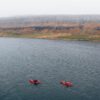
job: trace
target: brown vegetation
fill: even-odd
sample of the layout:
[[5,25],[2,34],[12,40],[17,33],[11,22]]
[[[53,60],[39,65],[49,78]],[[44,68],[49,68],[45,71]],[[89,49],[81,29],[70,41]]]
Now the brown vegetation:
[[40,38],[55,39],[71,39],[86,40],[100,40],[100,23],[95,22],[81,23],[83,24],[79,23],[65,22],[61,23],[63,22],[56,23],[52,22],[47,22],[49,23],[34,23],[33,25],[26,27],[13,27],[7,28],[3,27],[5,28],[0,28],[0,36],[8,36],[21,37],[25,37]]

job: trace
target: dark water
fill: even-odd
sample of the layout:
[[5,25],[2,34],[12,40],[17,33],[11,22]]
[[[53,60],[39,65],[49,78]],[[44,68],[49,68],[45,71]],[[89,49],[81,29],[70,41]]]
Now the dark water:
[[[52,40],[24,39],[2,38],[0,38],[0,100],[100,100],[100,43],[71,41],[54,41]],[[60,84],[59,83],[60,80],[65,80],[72,81],[74,85],[74,87],[70,88],[65,87]],[[42,84],[38,85],[39,86],[34,86],[28,83],[29,78],[30,79],[38,79],[42,81]]]

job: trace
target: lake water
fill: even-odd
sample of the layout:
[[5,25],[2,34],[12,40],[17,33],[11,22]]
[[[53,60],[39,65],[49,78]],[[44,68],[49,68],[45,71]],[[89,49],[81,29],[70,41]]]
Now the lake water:
[[[4,38],[0,38],[0,100],[100,100],[100,43],[98,42],[75,41],[48,40],[36,39],[28,39]],[[61,80],[64,80],[73,82],[74,86],[70,88],[67,88],[63,86],[59,83]],[[28,80],[30,79],[38,79],[42,81],[42,84],[36,86],[29,84]]]

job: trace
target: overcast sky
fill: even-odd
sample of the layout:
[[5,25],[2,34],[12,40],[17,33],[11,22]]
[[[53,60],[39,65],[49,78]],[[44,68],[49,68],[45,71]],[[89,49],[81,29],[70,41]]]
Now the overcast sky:
[[100,0],[0,0],[0,17],[18,16],[29,15],[46,15],[53,14],[51,15],[55,14],[53,15],[60,14],[68,14],[66,15],[71,14],[100,14]]

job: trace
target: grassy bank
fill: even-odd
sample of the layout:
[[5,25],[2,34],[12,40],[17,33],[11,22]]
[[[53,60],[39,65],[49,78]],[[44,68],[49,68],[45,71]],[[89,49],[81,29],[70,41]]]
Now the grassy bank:
[[77,40],[90,41],[88,40],[93,41],[100,41],[100,35],[86,34],[77,34],[63,33],[37,33],[31,34],[33,33],[27,34],[23,34],[9,33],[0,33],[0,37],[17,37],[21,38],[19,37],[24,38],[32,38],[45,39],[54,39],[67,40]]

